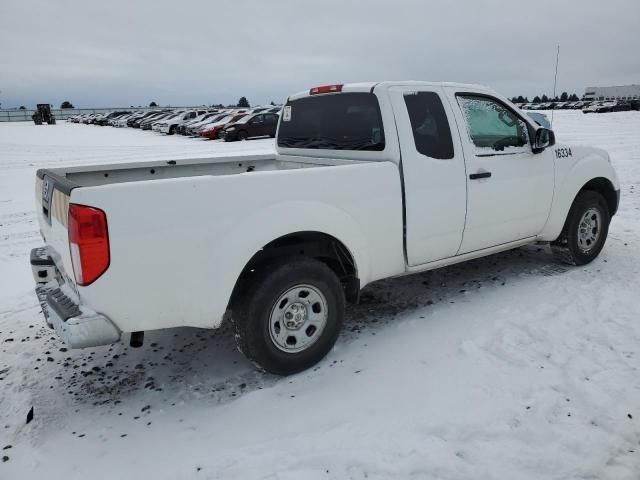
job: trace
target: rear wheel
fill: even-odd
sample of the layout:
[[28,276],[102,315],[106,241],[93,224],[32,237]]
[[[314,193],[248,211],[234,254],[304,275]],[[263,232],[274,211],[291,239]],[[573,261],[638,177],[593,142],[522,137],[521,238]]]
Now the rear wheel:
[[249,286],[244,294],[236,301],[232,311],[232,318],[238,347],[249,359],[268,372],[280,375],[292,374],[307,369],[321,360],[332,348],[338,336],[344,315],[345,301],[342,285],[334,272],[321,262],[311,258],[300,257],[281,261],[267,266]]
[[597,257],[605,244],[610,220],[610,213],[605,199],[600,193],[593,191],[582,191],[577,196],[570,210],[562,232],[559,238],[551,244],[553,252],[560,261],[574,265],[583,265],[589,263]]

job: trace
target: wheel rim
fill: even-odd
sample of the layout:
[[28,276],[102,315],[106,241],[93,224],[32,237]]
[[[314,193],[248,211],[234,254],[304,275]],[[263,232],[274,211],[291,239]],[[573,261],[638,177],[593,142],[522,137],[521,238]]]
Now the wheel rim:
[[325,297],[320,290],[310,285],[302,284],[292,287],[279,296],[272,309],[269,322],[269,331],[272,342],[279,350],[289,353],[297,353],[309,348],[318,341],[327,324],[328,312],[328,305]]
[[583,253],[587,253],[594,249],[597,244],[601,234],[602,224],[602,217],[600,211],[593,207],[586,210],[581,219],[578,226],[578,247]]

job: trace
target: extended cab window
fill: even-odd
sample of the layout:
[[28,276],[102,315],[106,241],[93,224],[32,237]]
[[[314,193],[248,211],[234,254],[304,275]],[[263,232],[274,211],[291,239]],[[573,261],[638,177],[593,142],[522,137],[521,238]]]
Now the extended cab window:
[[469,95],[457,95],[458,102],[466,120],[469,137],[477,148],[477,155],[489,155],[498,153],[518,153],[528,149],[529,142],[526,124],[516,115],[501,103],[491,98]]
[[409,116],[416,148],[418,152],[426,156],[437,159],[450,159],[454,157],[453,143],[447,117],[442,103],[439,96],[434,92],[414,92],[405,94],[405,102]]
[[382,151],[385,147],[384,131],[378,101],[374,94],[366,92],[350,92],[345,93],[313,95],[286,102],[278,134],[278,146],[292,148],[310,148],[340,150],[365,150]]

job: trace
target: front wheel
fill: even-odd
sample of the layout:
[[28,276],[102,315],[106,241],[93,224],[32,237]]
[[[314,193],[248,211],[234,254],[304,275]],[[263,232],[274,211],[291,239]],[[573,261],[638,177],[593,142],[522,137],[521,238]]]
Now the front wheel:
[[333,271],[323,263],[314,259],[299,257],[282,261],[266,266],[251,283],[244,294],[236,301],[231,313],[238,347],[247,357],[261,368],[273,374],[286,375],[302,371],[318,363],[332,348],[339,334],[344,316],[345,298],[341,283]]
[[583,191],[578,194],[570,210],[560,237],[551,244],[553,252],[560,261],[573,265],[583,265],[591,262],[597,257],[604,246],[608,232],[610,220],[610,213],[605,199],[600,193],[593,191]]

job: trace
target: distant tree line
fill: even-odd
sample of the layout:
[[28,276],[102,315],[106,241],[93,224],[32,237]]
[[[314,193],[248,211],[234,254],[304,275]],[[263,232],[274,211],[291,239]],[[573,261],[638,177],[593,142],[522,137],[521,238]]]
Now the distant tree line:
[[563,92],[559,97],[557,96],[551,98],[544,94],[541,96],[535,96],[531,102],[528,97],[518,96],[511,99],[512,103],[537,103],[556,102],[579,101],[580,99],[575,93],[569,94],[567,92]]
[[[250,108],[250,104],[245,96],[242,96],[238,101],[237,105],[228,105],[228,107],[233,107]],[[71,109],[75,108],[71,102],[66,99],[60,106],[61,109]],[[156,107],[158,106],[157,102],[153,101],[149,103],[149,107]],[[224,108],[223,104],[214,104],[210,107]],[[276,105],[272,100],[271,105]],[[135,108],[132,104],[131,108]]]

